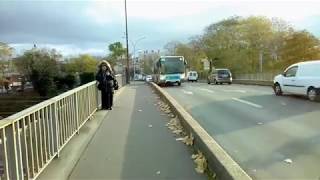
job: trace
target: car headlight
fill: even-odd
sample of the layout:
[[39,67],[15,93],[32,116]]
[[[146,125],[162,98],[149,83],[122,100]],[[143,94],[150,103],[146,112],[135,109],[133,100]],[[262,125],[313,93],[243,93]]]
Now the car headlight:
[[165,80],[166,78],[166,76],[164,75],[160,75],[160,80]]

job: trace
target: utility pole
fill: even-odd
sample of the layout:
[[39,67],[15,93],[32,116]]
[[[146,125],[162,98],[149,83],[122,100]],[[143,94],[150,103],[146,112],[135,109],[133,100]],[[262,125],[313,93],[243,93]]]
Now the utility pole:
[[129,50],[128,35],[128,31],[127,16],[127,5],[126,0],[125,1],[125,18],[126,34],[126,51],[127,61],[126,65],[127,63],[126,68],[126,83],[129,84],[130,82],[129,77],[130,79],[129,72]]

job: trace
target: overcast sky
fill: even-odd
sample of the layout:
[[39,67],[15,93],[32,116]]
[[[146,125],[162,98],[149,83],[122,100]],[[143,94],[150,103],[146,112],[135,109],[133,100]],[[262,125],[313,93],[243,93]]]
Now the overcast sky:
[[[96,55],[105,55],[107,52],[107,45],[112,42],[119,41],[125,43],[124,34],[125,30],[124,17],[124,0],[107,0],[103,1],[73,0],[66,1],[58,0],[33,0],[35,1],[25,0],[16,1],[10,0],[0,0],[0,42],[7,42],[19,52],[32,48],[34,42],[39,47],[55,48],[65,55],[73,55],[81,53],[90,53]],[[155,50],[162,49],[165,44],[169,41],[174,40],[185,42],[192,36],[201,34],[206,26],[210,24],[234,15],[241,16],[260,15],[270,17],[278,17],[284,19],[298,29],[306,29],[320,38],[320,2],[297,0],[293,1],[285,0],[258,1],[248,0],[226,0],[222,1],[212,0],[127,0],[128,14],[129,38],[133,42],[143,37],[146,37],[137,43],[136,49],[151,50]]]

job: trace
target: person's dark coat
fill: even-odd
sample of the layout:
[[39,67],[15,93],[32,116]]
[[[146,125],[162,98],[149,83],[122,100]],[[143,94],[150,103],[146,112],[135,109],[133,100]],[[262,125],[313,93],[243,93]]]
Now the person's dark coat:
[[97,80],[99,84],[98,85],[98,89],[104,92],[109,93],[113,93],[115,89],[119,88],[118,87],[118,84],[113,74],[111,73],[107,74],[107,72],[104,72],[100,70],[97,74],[96,76],[96,80]]

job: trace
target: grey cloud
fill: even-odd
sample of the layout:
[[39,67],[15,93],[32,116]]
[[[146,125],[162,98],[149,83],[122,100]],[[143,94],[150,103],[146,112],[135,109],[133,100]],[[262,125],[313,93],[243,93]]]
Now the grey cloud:
[[26,43],[30,42],[47,43],[77,43],[100,42],[104,42],[116,34],[119,34],[117,29],[121,28],[121,25],[105,26],[100,26],[98,25],[83,14],[84,9],[86,5],[86,2],[53,2],[47,1],[45,2],[33,1],[13,2],[7,1],[5,2],[1,2],[0,15],[0,23],[2,26],[0,29],[0,40],[12,43]]

